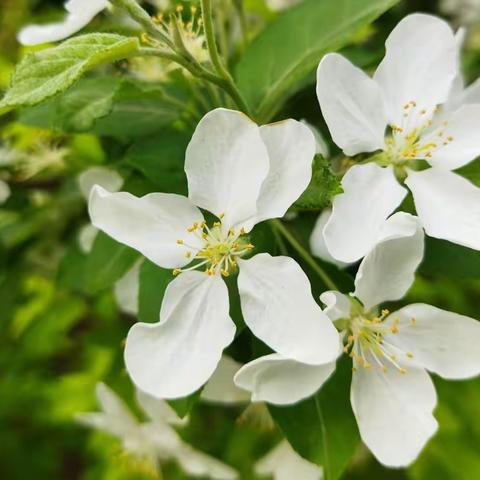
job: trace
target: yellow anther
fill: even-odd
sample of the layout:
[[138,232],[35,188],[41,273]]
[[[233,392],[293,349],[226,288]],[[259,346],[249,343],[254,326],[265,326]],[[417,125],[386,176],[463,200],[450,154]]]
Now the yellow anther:
[[356,367],[352,367],[352,372],[355,373],[357,372],[357,368]]
[[149,39],[147,33],[143,32],[142,32],[140,37],[142,42],[145,43],[149,43]]
[[202,232],[202,235],[201,235],[203,239],[207,239],[208,235],[206,234],[208,233]]
[[221,275],[227,277],[230,275],[228,271],[224,269],[221,269]]
[[234,236],[235,234],[235,230],[232,228],[230,228],[229,231],[229,235]]
[[183,11],[183,5],[180,5],[180,4],[176,6],[176,11],[179,13]]
[[400,331],[399,330],[397,326],[396,325],[392,325],[392,327],[390,329],[391,333],[396,334]]
[[215,227],[220,227],[221,225],[221,223],[219,222],[214,222],[213,225]]
[[417,321],[415,317],[411,317],[410,322],[411,325],[414,326],[416,325]]
[[224,218],[225,214],[224,212],[223,212],[219,214],[219,218],[222,219]]
[[358,355],[357,360],[358,364],[362,366],[363,364],[364,366],[365,361],[363,357],[359,356]]
[[452,136],[448,136],[447,139],[450,143],[451,142],[454,140],[454,137]]
[[384,316],[385,316],[389,314],[391,312],[387,309],[382,309],[381,313],[383,317]]
[[177,239],[176,243],[180,245],[183,245],[184,241],[181,239]]
[[427,110],[426,109],[422,109],[420,113],[423,115],[427,113]]
[[371,368],[371,364],[367,362],[366,362],[364,366],[365,369],[369,369]]
[[240,235],[245,235],[246,233],[245,229],[244,228],[243,226],[240,230]]
[[406,355],[409,359],[412,359],[413,357],[413,353],[409,352],[407,352]]
[[254,249],[254,245],[250,243],[248,244],[247,244],[245,248],[247,248],[249,250]]
[[182,272],[182,270],[178,268],[175,268],[172,273],[173,273],[174,276],[176,276]]
[[382,366],[382,370],[385,374],[386,373],[388,372],[388,368],[384,365]]
[[199,227],[202,229],[206,226],[206,221],[204,220],[200,223]]
[[406,374],[407,372],[408,371],[404,368],[400,368],[399,371],[401,374]]
[[410,104],[415,107],[417,106],[417,102],[415,100],[411,100],[413,101],[410,101]]
[[187,258],[191,258],[192,253],[189,251],[188,250],[185,254],[186,259]]

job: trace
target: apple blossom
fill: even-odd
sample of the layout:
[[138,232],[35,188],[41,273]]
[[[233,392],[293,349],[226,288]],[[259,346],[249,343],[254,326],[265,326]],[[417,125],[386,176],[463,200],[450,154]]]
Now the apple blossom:
[[195,477],[206,477],[216,480],[233,480],[239,477],[235,470],[214,458],[195,449],[183,441],[172,426],[181,426],[185,424],[185,419],[180,419],[176,413],[165,401],[157,399],[137,390],[136,395],[137,403],[149,419],[141,424],[130,411],[123,401],[106,384],[98,383],[96,389],[97,399],[103,412],[82,413],[77,415],[77,421],[82,424],[105,432],[119,439],[126,453],[131,455],[135,461],[139,462],[145,466],[147,470],[158,473],[161,464],[173,460],[188,474]]
[[[253,250],[248,234],[255,224],[269,218],[281,217],[309,184],[316,143],[310,130],[299,122],[290,120],[260,127],[239,112],[217,108],[205,115],[198,125],[187,148],[185,166],[189,190],[188,198],[175,194],[153,193],[140,198],[124,192],[111,193],[98,186],[93,188],[88,206],[93,225],[117,240],[137,250],[160,267],[174,269],[175,278],[166,289],[160,313],[160,322],[153,324],[139,323],[133,326],[128,335],[125,353],[125,362],[130,375],[139,388],[159,398],[178,398],[192,393],[206,382],[217,366],[224,348],[232,342],[235,334],[235,325],[229,315],[229,300],[227,286],[221,279],[239,271],[238,282],[243,317],[247,325],[256,336],[277,351],[306,363],[316,365],[334,360],[338,351],[338,337],[334,328],[312,297],[308,278],[294,260],[286,256],[273,257],[266,253],[258,254],[249,259],[242,258]],[[210,212],[218,218],[209,226],[198,207]]]
[[[475,249],[480,249],[480,190],[467,180],[452,171],[474,160],[480,153],[480,105],[462,102],[458,109],[443,111],[440,105],[447,101],[458,72],[458,46],[453,31],[442,19],[423,14],[412,14],[403,19],[392,32],[386,42],[386,54],[372,79],[339,54],[328,54],[321,60],[317,74],[317,94],[324,117],[334,141],[349,157],[362,153],[377,152],[374,156],[350,168],[345,175],[342,182],[344,192],[334,198],[332,214],[324,229],[325,242],[332,257],[345,262],[352,262],[361,258],[375,245],[385,220],[404,201],[407,191],[399,182],[404,182],[413,194],[417,213],[427,234]],[[422,162],[428,163],[431,168],[422,169]]]
[[55,23],[40,25],[29,25],[21,29],[18,35],[19,42],[24,45],[34,45],[62,40],[76,33],[86,26],[97,14],[106,8],[109,4],[108,0],[68,0],[64,6],[68,14],[63,21]]
[[[424,246],[423,230],[417,218],[399,211],[386,221],[382,238],[360,264],[355,281],[355,291],[349,296],[334,291],[324,292],[320,298],[326,306],[325,312],[337,327],[344,342],[344,352],[352,359],[353,367],[351,391],[351,403],[363,441],[382,464],[394,467],[406,466],[414,460],[437,429],[437,423],[432,413],[436,404],[436,391],[427,370],[448,379],[466,379],[480,374],[480,352],[477,346],[480,341],[480,323],[471,318],[424,304],[412,304],[391,313],[382,306],[385,302],[402,299],[413,282],[415,271],[422,259]],[[283,404],[294,403],[315,393],[335,369],[335,364],[315,366],[305,364],[281,354],[275,353],[257,359],[245,365],[235,376],[235,384],[252,392],[252,400]]]

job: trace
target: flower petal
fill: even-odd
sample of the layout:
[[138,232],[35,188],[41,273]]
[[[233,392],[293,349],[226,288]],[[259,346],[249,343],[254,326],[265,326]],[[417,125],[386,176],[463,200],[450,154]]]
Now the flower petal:
[[351,392],[351,403],[358,425],[362,440],[381,463],[390,467],[400,467],[407,466],[415,460],[429,439],[433,436],[437,429],[437,423],[432,414],[436,404],[436,392],[432,381],[425,370],[413,367],[409,368],[406,374],[402,374],[399,370],[390,367],[385,373],[374,359],[368,358],[371,368],[360,368],[353,374]]
[[223,350],[234,339],[235,327],[229,316],[228,288],[219,276],[207,276],[204,272],[190,271],[181,274],[167,286],[160,313],[160,322],[154,324],[138,323],[133,326],[128,334],[125,355],[126,367],[132,379],[138,388],[158,398],[177,398],[191,394],[205,383],[216,368]]
[[248,363],[239,370],[234,379],[237,386],[252,393],[252,402],[265,401],[273,404],[282,405],[293,404],[314,394],[325,382],[335,370],[335,361],[321,365],[310,365],[286,358],[278,354],[271,354],[259,358]]
[[82,252],[86,254],[90,253],[93,247],[93,245],[99,230],[91,224],[89,223],[84,225],[79,229],[78,238],[78,244]]
[[321,480],[322,476],[322,468],[308,461],[300,456],[290,445],[287,440],[283,440],[266,455],[255,464],[255,471],[258,475],[265,476],[273,476],[274,480]]
[[331,209],[325,209],[321,213],[316,222],[310,238],[310,248],[313,254],[324,261],[335,265],[340,268],[346,268],[349,264],[335,259],[329,252],[326,245],[324,235],[324,229],[330,218],[332,213]]
[[480,155],[480,139],[478,133],[480,130],[480,105],[476,104],[464,105],[450,115],[446,116],[444,122],[449,122],[445,125],[443,124],[428,135],[422,138],[422,143],[425,144],[433,143],[439,146],[431,151],[432,156],[425,159],[433,166],[449,170],[453,170],[469,163]]
[[121,311],[134,316],[138,314],[139,277],[143,258],[142,260],[136,262],[133,267],[124,274],[114,285],[114,293],[115,299]]
[[444,239],[473,249],[480,250],[480,189],[464,178],[454,173],[436,168],[432,168],[419,172],[410,172],[405,182],[411,190],[414,198],[417,213],[421,220],[427,234],[433,237]]
[[399,319],[398,327],[398,333],[389,337],[390,342],[404,351],[412,353],[414,361],[425,368],[443,377],[451,379],[458,379],[469,378],[480,374],[480,322],[471,318],[424,304],[412,304],[393,313],[385,320]]
[[423,258],[424,250],[424,235],[422,226],[418,218],[406,213],[400,212],[395,214],[386,221],[382,234],[384,237],[362,261],[358,270],[355,281],[355,290],[354,295],[361,300],[367,310],[386,301],[400,300],[407,292],[414,280],[416,270]]
[[312,163],[316,148],[315,138],[309,128],[297,121],[290,119],[285,121],[260,127],[260,133],[269,155],[270,163],[269,172],[262,185],[257,204],[256,222],[271,218],[282,217],[290,206],[294,203],[307,187],[311,179],[312,173]]
[[314,365],[322,364],[335,360],[339,352],[339,338],[336,329],[314,300],[311,293],[311,288],[308,278],[297,263],[289,257],[282,256],[274,257],[266,253],[261,253],[248,260],[239,260],[240,271],[238,281],[242,312],[245,321],[254,334],[274,350],[288,358]]
[[331,255],[338,260],[345,262],[354,262],[365,256],[377,242],[385,221],[390,214],[400,205],[407,192],[396,180],[392,167],[383,168],[373,163],[358,165],[351,167],[342,180],[343,193],[334,197],[332,214],[324,229],[324,236],[327,248]]
[[182,442],[180,446],[173,454],[181,468],[189,475],[196,477],[203,477],[215,480],[236,480],[238,477],[238,473],[233,468],[218,460],[202,452],[195,449],[189,445]]
[[119,173],[111,169],[103,167],[92,167],[82,172],[78,177],[78,184],[83,197],[88,201],[92,188],[97,185],[110,192],[116,192],[123,186],[123,179]]
[[136,399],[138,404],[141,408],[148,416],[152,420],[157,424],[166,424],[178,426],[184,425],[188,422],[188,417],[180,418],[175,410],[165,401],[148,394],[136,388]]
[[385,144],[384,137],[387,122],[380,90],[375,82],[341,55],[332,53],[327,55],[321,60],[317,72],[317,95],[323,115],[335,143],[349,156],[364,152],[371,152],[383,148]]
[[40,25],[30,25],[21,29],[17,37],[19,42],[24,45],[35,45],[62,40],[76,33],[88,24],[97,14],[108,6],[108,0],[70,0],[64,5],[68,13],[66,17],[62,22]]
[[250,398],[250,394],[246,391],[239,388],[234,384],[233,379],[235,375],[242,366],[241,364],[237,362],[227,355],[223,355],[216,369],[202,391],[201,399],[208,402],[228,404],[243,403],[249,402]]
[[255,216],[257,209],[257,201],[262,184],[267,175],[269,167],[269,159],[267,149],[261,137],[259,127],[242,113],[220,108],[207,113],[198,124],[186,151],[185,169],[188,179],[189,197],[192,202],[218,216],[225,214],[223,221],[227,229],[233,226],[252,227],[241,223]]
[[335,291],[325,291],[320,295],[320,299],[323,304],[325,304],[324,313],[329,317],[332,322],[342,318],[347,318],[350,316],[351,306],[350,298],[346,295],[342,293]]
[[413,128],[425,122],[425,116],[419,113],[424,109],[428,111],[428,117],[432,115],[436,106],[444,102],[449,94],[451,85],[457,73],[457,64],[458,52],[454,33],[446,22],[437,17],[423,14],[412,14],[401,20],[389,36],[386,42],[386,53],[375,74],[374,79],[382,90],[389,123],[399,125],[405,125],[404,112],[403,106],[414,100],[417,104],[416,109],[410,113],[408,120],[409,128]]
[[3,182],[5,181],[0,180],[0,205],[1,205],[7,201],[11,194],[11,190],[8,184],[9,183]]
[[[139,198],[125,192],[111,193],[96,185],[92,190],[89,203],[89,211],[92,224],[119,242],[123,243],[137,250],[156,264],[164,268],[174,268],[183,266],[191,261],[186,255],[186,251],[190,251],[195,255],[196,251],[202,248],[202,242],[193,234],[189,234],[186,229],[196,222],[200,222],[204,219],[201,213],[187,198],[174,194],[152,193]],[[177,244],[178,239],[186,241],[184,245]]]

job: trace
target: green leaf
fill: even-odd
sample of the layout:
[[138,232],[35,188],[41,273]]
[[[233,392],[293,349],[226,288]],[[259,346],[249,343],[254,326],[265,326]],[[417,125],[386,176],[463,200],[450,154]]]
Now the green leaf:
[[421,273],[428,275],[436,276],[443,275],[447,277],[461,279],[480,279],[480,252],[475,250],[446,241],[427,237],[426,240],[425,259],[420,268]]
[[172,400],[168,400],[168,402],[172,408],[176,411],[180,418],[184,418],[188,414],[189,414],[194,405],[197,403],[200,398],[201,393],[203,389],[203,387],[198,390],[192,394],[186,397],[178,399]]
[[95,123],[94,132],[103,135],[110,135],[120,137],[143,137],[151,135],[174,122],[183,114],[184,110],[178,98],[167,100],[166,90],[129,80],[123,82],[115,93],[111,112],[106,116],[100,119]]
[[164,294],[167,286],[173,278],[171,270],[167,270],[159,267],[148,260],[145,260],[140,269],[139,284],[139,308],[138,317],[141,322],[154,323],[159,321],[159,317],[160,309]]
[[262,123],[269,121],[287,96],[294,93],[303,78],[313,71],[324,54],[338,49],[350,42],[357,31],[374,20],[399,0],[308,0],[278,16],[247,48],[236,69],[236,78],[239,87],[247,102],[256,112],[255,118]]
[[55,47],[39,51],[25,57],[17,67],[13,75],[10,88],[0,103],[0,114],[15,107],[35,105],[65,90],[78,80],[83,73],[97,65],[122,59],[134,52],[140,47],[137,37],[125,37],[120,35],[95,33],[81,36],[70,39]]
[[91,251],[87,259],[86,270],[86,284],[87,290],[91,293],[96,293],[102,290],[110,287],[126,273],[133,265],[139,256],[138,252],[126,246],[117,242],[102,232],[98,232]]
[[135,168],[139,171],[150,181],[155,184],[159,191],[173,193],[186,194],[187,190],[186,177],[184,167],[185,152],[189,139],[185,133],[179,132],[170,129],[166,129],[161,131],[154,137],[144,141],[140,140],[133,144],[127,154],[127,163]]
[[340,180],[332,173],[329,161],[318,154],[314,159],[312,177],[310,184],[300,197],[294,204],[294,208],[312,210],[312,209],[319,210],[329,206],[333,197],[342,192]]
[[302,456],[308,460],[324,467],[324,480],[335,480],[339,478],[360,443],[359,435],[350,405],[350,397],[351,361],[344,356],[338,361],[336,372],[327,382],[315,396],[292,406],[285,407],[269,406],[271,414],[294,449]]

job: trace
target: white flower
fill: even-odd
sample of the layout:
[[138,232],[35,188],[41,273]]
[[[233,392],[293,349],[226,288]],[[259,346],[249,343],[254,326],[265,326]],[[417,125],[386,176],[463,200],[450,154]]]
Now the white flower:
[[[256,223],[269,218],[281,217],[307,186],[311,177],[311,164],[315,149],[313,136],[307,127],[294,120],[259,127],[240,112],[217,109],[205,115],[198,125],[187,149],[185,166],[189,190],[188,198],[174,194],[154,193],[138,198],[128,193],[110,193],[98,186],[92,190],[89,207],[92,223],[118,241],[138,250],[151,261],[164,268],[173,268],[178,276],[167,287],[160,313],[160,322],[155,324],[137,323],[128,334],[125,355],[127,370],[138,387],[159,398],[178,398],[192,393],[207,381],[218,364],[223,350],[234,338],[235,326],[229,315],[228,289],[220,276],[227,276],[239,269],[238,284],[244,320],[254,334],[275,350],[306,363],[319,364],[330,361],[336,356],[338,345],[335,329],[311,296],[309,280],[296,262],[288,257],[273,257],[263,252],[247,260],[241,258],[253,249],[247,235]],[[214,214],[218,220],[209,226],[197,206]]]
[[139,280],[140,270],[144,259],[140,259],[114,284],[114,294],[117,304],[122,312],[129,314],[136,317],[138,313]]
[[[391,314],[380,306],[384,303],[402,298],[413,282],[415,271],[423,256],[423,231],[417,218],[400,211],[387,220],[383,238],[361,263],[355,281],[355,290],[351,296],[332,291],[323,293],[321,299],[326,305],[325,312],[336,325],[344,341],[344,352],[352,358],[353,365],[351,401],[362,439],[381,463],[394,467],[405,466],[414,461],[427,441],[436,431],[437,423],[432,413],[436,404],[436,392],[427,370],[448,379],[464,379],[480,374],[480,323],[473,319],[424,304],[411,304]],[[291,404],[311,395],[318,390],[334,369],[336,365],[318,366],[307,365],[279,354],[272,354],[257,359],[244,366],[235,377],[235,383],[240,387],[252,391],[252,400],[283,404]]]
[[96,390],[98,402],[103,412],[82,413],[77,415],[77,420],[84,425],[103,431],[118,438],[122,443],[124,450],[138,461],[142,462],[152,471],[158,471],[158,464],[173,460],[188,474],[195,477],[206,477],[216,480],[233,480],[238,478],[237,472],[227,465],[206,454],[195,449],[184,442],[172,427],[185,425],[185,419],[180,419],[172,408],[165,401],[157,399],[137,390],[136,395],[137,402],[148,418],[146,422],[140,423],[130,411],[123,401],[105,384],[99,383]]
[[275,480],[321,480],[323,477],[322,468],[304,459],[293,450],[287,440],[283,440],[263,458],[255,465],[255,470],[258,475],[266,476],[270,476]]
[[[123,186],[123,178],[115,171],[105,167],[95,166],[87,169],[78,176],[77,180],[80,191],[84,198],[88,201],[91,190],[94,185],[100,185],[104,188],[110,191],[117,191]],[[78,243],[82,252],[88,254],[92,249],[98,230],[97,228],[90,224],[81,226],[78,237]]]
[[[364,256],[374,246],[385,219],[401,204],[408,191],[395,179],[396,173],[412,192],[417,212],[427,233],[431,236],[448,240],[471,248],[480,249],[480,190],[467,180],[451,171],[470,162],[480,154],[480,104],[464,104],[454,111],[443,112],[437,107],[446,101],[458,70],[458,56],[456,40],[452,30],[445,22],[433,16],[414,14],[403,19],[392,32],[386,42],[386,54],[372,79],[339,54],[329,54],[323,58],[318,68],[317,93],[322,111],[334,141],[349,156],[365,152],[382,151],[370,159],[373,163],[354,165],[345,175],[342,182],[344,193],[336,196],[333,202],[333,213],[324,230],[325,240],[330,254],[337,259],[346,262],[353,262]],[[420,160],[426,160],[432,168],[416,170]]]
[[21,29],[18,35],[18,41],[24,45],[35,45],[62,40],[76,33],[88,24],[98,13],[106,8],[110,3],[106,0],[68,0],[64,6],[67,11],[67,15],[62,22],[40,25],[29,25]]
[[303,0],[266,0],[266,2],[270,9],[277,11],[283,10],[293,6],[300,3]]

